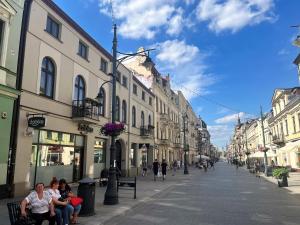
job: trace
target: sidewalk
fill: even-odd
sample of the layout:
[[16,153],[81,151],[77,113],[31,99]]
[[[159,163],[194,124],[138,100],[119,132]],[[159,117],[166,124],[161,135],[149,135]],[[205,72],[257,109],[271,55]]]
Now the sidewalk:
[[[300,172],[291,172],[289,173],[288,184],[290,186],[286,187],[280,187],[282,188],[288,191],[289,191],[290,194],[300,194]],[[266,180],[270,182],[275,184],[277,186],[278,184],[277,179],[271,176],[267,177],[264,173],[260,173],[260,176]],[[244,167],[247,171],[246,167]],[[256,175],[254,174],[253,174],[254,176]]]
[[[133,199],[133,190],[127,190],[119,189],[119,204],[110,206],[103,205],[104,195],[107,187],[99,187],[98,181],[96,184],[95,215],[90,217],[80,217],[79,220],[80,223],[86,225],[101,225],[110,219],[118,215],[124,214],[126,211],[134,209],[140,203],[148,200],[155,195],[167,189],[170,189],[180,182],[191,179],[192,175],[183,175],[183,169],[179,169],[181,170],[177,170],[176,175],[172,177],[172,171],[168,172],[166,180],[162,182],[162,178],[158,178],[156,182],[153,181],[153,173],[151,172],[145,177],[141,176],[137,177],[137,199]],[[6,203],[9,202],[21,200],[23,198],[17,198],[13,199],[8,199],[0,200],[0,217],[1,225],[10,225]],[[200,170],[190,167],[189,170],[190,174],[191,174]],[[77,185],[71,188],[76,193],[77,189]]]

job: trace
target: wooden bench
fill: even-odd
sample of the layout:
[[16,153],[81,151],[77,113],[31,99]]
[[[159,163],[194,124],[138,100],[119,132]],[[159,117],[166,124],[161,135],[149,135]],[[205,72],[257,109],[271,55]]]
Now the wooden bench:
[[136,177],[132,178],[119,178],[117,181],[117,191],[119,191],[119,189],[132,190],[133,188],[134,192],[134,199],[136,199]]
[[11,225],[34,225],[35,223],[34,219],[31,218],[29,212],[26,218],[21,218],[21,211],[20,204],[21,202],[17,201],[19,202],[13,202],[7,203],[7,204],[9,215]]

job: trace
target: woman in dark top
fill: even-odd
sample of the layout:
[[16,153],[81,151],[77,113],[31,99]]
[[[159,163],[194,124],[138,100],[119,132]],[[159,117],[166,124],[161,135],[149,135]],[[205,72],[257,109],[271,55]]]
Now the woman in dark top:
[[[60,194],[63,199],[69,199],[69,200],[73,197],[77,197],[72,193],[71,188],[67,183],[65,179],[60,179],[59,184],[59,190]],[[81,204],[77,205],[78,206],[73,206],[69,204],[69,207],[72,208],[71,212],[69,212],[69,213],[71,217],[71,224],[76,224],[78,223],[77,218],[78,220],[78,215],[80,211],[81,207]]]

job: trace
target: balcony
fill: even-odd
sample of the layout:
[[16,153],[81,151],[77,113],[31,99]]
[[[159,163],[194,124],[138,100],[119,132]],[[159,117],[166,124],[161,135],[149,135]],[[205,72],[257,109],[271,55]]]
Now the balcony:
[[285,143],[284,137],[285,136],[281,135],[276,136],[278,135],[273,135],[273,143],[279,145],[284,145]]
[[154,126],[149,125],[147,126],[141,126],[140,129],[140,136],[145,137],[153,137],[154,133]]
[[180,128],[179,123],[175,122],[174,123],[174,128],[175,130],[179,130]]
[[98,120],[99,122],[99,103],[93,99],[85,98],[87,99],[81,100],[74,100],[72,106],[72,116],[73,120],[80,122],[89,123],[97,123]]

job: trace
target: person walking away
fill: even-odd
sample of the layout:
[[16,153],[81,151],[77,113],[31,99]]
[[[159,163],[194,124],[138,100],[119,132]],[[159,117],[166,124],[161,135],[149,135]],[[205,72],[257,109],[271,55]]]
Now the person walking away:
[[58,189],[59,185],[59,181],[55,178],[57,177],[53,177],[52,181],[50,183],[50,189],[48,189],[48,192],[49,194],[52,198],[53,203],[55,207],[56,221],[57,225],[62,225],[62,219],[63,221],[63,225],[69,225],[70,216],[70,212],[72,212],[73,208],[70,207],[72,207],[69,203],[68,199],[64,200],[64,198],[63,200]]
[[154,175],[154,180],[155,182],[158,174],[159,164],[156,158],[155,161],[154,160],[152,168]]
[[256,160],[255,167],[255,171],[256,177],[259,177],[260,179],[260,163],[257,161]]
[[[70,199],[76,197],[71,190],[71,188],[67,183],[65,179],[60,179],[59,182],[59,187],[58,189],[62,198],[62,199],[67,200],[72,200]],[[69,203],[70,206],[68,208],[70,211],[68,213],[71,218],[71,224],[78,224],[78,220],[77,222],[79,211],[80,213],[81,205],[82,204],[79,204],[75,206],[73,206]]]
[[143,177],[147,175],[147,162],[144,160],[143,159],[142,166],[142,175]]
[[212,160],[210,160],[210,167],[214,169],[212,170],[216,169],[214,167],[214,161]]
[[175,176],[177,168],[178,164],[177,166],[177,162],[178,161],[174,160],[173,165],[173,172],[172,176]]
[[53,204],[52,199],[48,192],[44,191],[44,184],[42,183],[37,183],[35,186],[35,190],[30,193],[21,203],[21,214],[23,217],[27,217],[26,208],[26,206],[30,203],[31,207],[32,216],[35,221],[35,225],[42,225],[42,224],[44,220],[48,220],[49,221],[49,225],[54,225],[55,223],[55,213]]
[[167,168],[168,164],[167,164],[165,159],[163,159],[163,161],[161,165],[162,170],[162,174],[163,180],[165,180],[167,171]]

